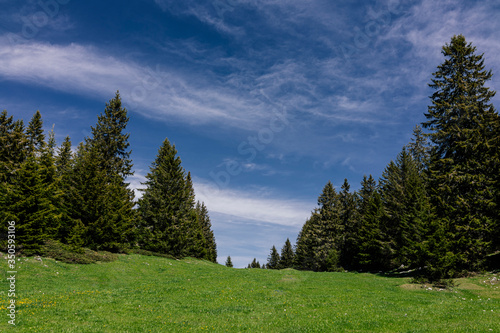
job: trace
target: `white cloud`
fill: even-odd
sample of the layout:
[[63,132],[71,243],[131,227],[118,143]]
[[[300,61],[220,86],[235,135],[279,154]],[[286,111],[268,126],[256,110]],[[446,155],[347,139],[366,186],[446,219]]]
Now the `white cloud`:
[[139,190],[147,188],[146,187],[146,186],[141,183],[146,183],[146,177],[142,174],[140,172],[135,172],[133,176],[129,176],[126,181],[129,183],[129,188],[133,190],[135,195],[135,201],[136,201],[141,198],[143,193]]
[[[444,59],[441,50],[443,45],[450,42],[452,36],[460,34],[464,35],[467,41],[477,47],[478,53],[485,53],[485,64],[487,68],[492,68],[494,72],[500,70],[500,59],[496,55],[500,53],[500,43],[498,39],[498,32],[500,28],[500,22],[497,18],[498,10],[493,9],[498,4],[494,1],[467,2],[455,0],[450,0],[437,2],[432,0],[422,0],[410,8],[408,12],[393,23],[390,30],[383,39],[401,50],[403,45],[408,44],[410,48],[406,47],[404,61],[397,70],[401,72],[399,76],[415,82],[415,86],[425,87],[430,81],[431,74]],[[499,81],[494,76],[492,81],[494,90],[498,90]]]
[[125,61],[101,52],[94,47],[72,44],[64,46],[39,43],[14,44],[9,46],[9,39],[5,36],[0,36],[0,76],[5,79],[29,84],[40,85],[64,92],[91,95],[103,99],[112,97],[115,91],[119,90],[127,107],[148,117],[163,119],[173,117],[188,123],[216,122],[230,126],[250,128],[260,121],[265,111],[250,99],[245,99],[229,89],[201,83],[199,78],[183,75],[171,69],[164,69],[160,67],[153,69],[129,61]]
[[301,226],[309,216],[314,207],[313,203],[290,199],[276,199],[258,192],[242,191],[226,188],[221,188],[214,183],[200,182],[194,182],[195,192],[198,200],[205,202],[208,209],[212,211],[241,218],[247,220],[259,221],[287,226]]

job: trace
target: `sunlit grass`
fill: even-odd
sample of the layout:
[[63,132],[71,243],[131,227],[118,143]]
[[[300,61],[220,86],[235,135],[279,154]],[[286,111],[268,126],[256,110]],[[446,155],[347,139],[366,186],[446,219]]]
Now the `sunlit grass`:
[[[253,269],[233,269],[194,259],[176,260],[136,255],[121,255],[118,261],[86,265],[71,265],[44,258],[42,263],[32,258],[21,258],[17,270],[17,332],[186,332],[192,331],[239,332],[334,332],[338,331],[395,332],[494,332],[500,329],[500,285],[493,274],[458,280],[456,287],[449,291],[409,284],[409,279],[385,277],[370,274],[301,272],[293,270],[276,271]],[[6,260],[1,261],[0,307],[0,331],[8,331],[7,302]]]

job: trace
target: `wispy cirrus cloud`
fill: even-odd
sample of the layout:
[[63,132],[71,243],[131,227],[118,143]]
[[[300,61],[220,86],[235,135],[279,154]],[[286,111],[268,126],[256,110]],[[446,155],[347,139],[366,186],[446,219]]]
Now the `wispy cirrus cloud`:
[[[37,42],[13,45],[9,45],[7,38],[3,35],[0,39],[0,75],[2,79],[33,85],[38,85],[69,93],[93,95],[99,98],[109,98],[118,88],[126,103],[136,111],[148,117],[157,118],[173,117],[188,123],[218,122],[235,127],[252,127],[252,120],[257,122],[264,111],[250,99],[245,99],[223,87],[211,87],[208,83],[204,84],[189,75],[184,76],[171,68],[159,66],[153,69],[103,53],[95,47],[72,44],[63,46]],[[254,118],[247,118],[247,114],[252,114]]]
[[[496,55],[500,53],[500,43],[497,37],[497,33],[500,29],[500,21],[496,18],[498,3],[494,1],[466,2],[455,0],[450,0],[437,2],[430,0],[421,0],[410,7],[405,15],[395,20],[389,32],[381,38],[381,44],[397,52],[401,59],[395,69],[399,74],[394,76],[401,82],[410,82],[422,97],[428,95],[427,85],[430,81],[431,74],[444,59],[441,50],[443,45],[450,42],[452,36],[460,34],[464,35],[468,42],[472,42],[477,48],[480,53],[485,53],[485,64],[487,68],[491,68],[496,73],[500,68],[500,60]],[[500,86],[500,80],[494,76],[492,82],[493,88],[498,90]],[[496,102],[500,101],[497,95]],[[489,22],[483,25],[482,22]],[[416,94],[411,97],[415,98]]]
[[205,202],[210,211],[232,216],[247,220],[260,221],[273,224],[296,227],[301,226],[309,216],[314,207],[313,202],[307,202],[295,200],[291,200],[287,198],[271,198],[271,194],[260,191],[241,191],[233,189],[216,187],[217,185],[202,180],[194,182],[195,192],[198,200]]

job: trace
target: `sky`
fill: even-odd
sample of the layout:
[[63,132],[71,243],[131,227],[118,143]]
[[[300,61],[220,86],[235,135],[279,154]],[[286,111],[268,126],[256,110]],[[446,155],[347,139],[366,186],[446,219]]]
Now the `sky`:
[[[488,84],[493,90],[500,91],[500,2],[493,0],[478,1],[434,0],[327,1],[323,0],[218,0],[206,1],[184,0],[79,1],[73,0],[0,0],[0,109],[27,123],[37,109],[41,111],[46,131],[53,127],[59,144],[69,135],[74,147],[87,136],[110,99],[119,91],[130,118],[128,128],[135,174],[128,179],[132,188],[139,189],[165,137],[176,146],[184,168],[192,174],[197,199],[205,202],[210,214],[218,250],[218,262],[223,264],[229,254],[236,267],[244,267],[255,258],[264,264],[274,244],[279,252],[288,237],[293,244],[303,224],[317,205],[317,198],[329,179],[338,190],[346,177],[353,191],[359,189],[362,176],[372,174],[377,180],[387,165],[411,139],[413,127],[424,121],[432,90],[428,85],[439,64],[444,60],[441,49],[454,35],[462,34],[485,56],[485,66],[495,74]],[[492,102],[498,109],[500,94]]]

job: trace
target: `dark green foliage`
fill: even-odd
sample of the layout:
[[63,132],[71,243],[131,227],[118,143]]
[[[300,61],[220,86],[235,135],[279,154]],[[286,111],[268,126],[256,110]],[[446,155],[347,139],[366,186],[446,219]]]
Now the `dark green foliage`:
[[58,193],[54,163],[54,149],[55,143],[53,131],[50,133],[48,146],[44,141],[45,137],[43,133],[41,114],[37,111],[30,122],[25,134],[22,121],[13,122],[12,117],[8,117],[5,110],[0,117],[1,124],[1,142],[6,145],[1,151],[1,185],[4,189],[0,201],[2,208],[2,225],[9,220],[16,221],[16,238],[19,247],[26,253],[35,253],[40,251],[41,247],[46,240],[56,237],[60,225],[61,217],[58,205]]
[[118,255],[110,252],[102,251],[97,252],[92,250],[69,246],[53,240],[48,240],[41,248],[40,254],[45,257],[49,257],[62,262],[74,264],[89,264],[98,262],[111,262],[118,259]]
[[387,269],[390,265],[390,252],[383,226],[381,226],[381,220],[383,216],[383,207],[381,198],[374,179],[371,175],[368,178],[364,176],[361,190],[359,191],[360,217],[355,245],[354,258],[354,262],[358,269],[365,270],[380,270]]
[[257,258],[254,258],[252,262],[249,264],[248,264],[247,268],[259,268],[260,270],[261,266],[260,263],[255,259]]
[[[87,138],[85,143],[80,145],[72,163],[72,168],[68,175],[63,177],[62,186],[65,190],[65,211],[73,222],[65,226],[66,230],[72,230],[72,235],[81,234],[84,246],[97,250],[121,251],[134,243],[135,234],[133,223],[135,216],[133,199],[134,195],[125,182],[125,177],[132,174],[128,140],[129,135],[122,132],[126,129],[128,118],[126,109],[122,108],[119,93],[106,105],[105,114],[99,116],[97,126],[92,128],[92,138]],[[60,168],[59,172],[64,173],[63,169],[68,167],[66,158],[68,154],[68,142],[62,149],[66,156],[57,162]],[[73,242],[80,242],[77,238]]]
[[339,194],[339,198],[341,207],[340,222],[343,227],[343,232],[341,242],[339,263],[342,267],[349,269],[355,266],[354,258],[356,254],[356,240],[358,236],[360,214],[358,210],[358,199],[355,193],[350,193],[350,186],[346,178],[341,188],[342,191]]
[[476,54],[476,48],[466,42],[464,37],[460,35],[452,38],[451,43],[444,46],[442,52],[446,59],[438,68],[430,85],[435,91],[431,98],[432,104],[425,115],[428,120],[422,125],[430,131],[429,136],[433,144],[429,169],[430,192],[444,238],[439,243],[446,247],[440,251],[446,254],[428,264],[432,267],[439,267],[445,276],[468,270],[478,270],[484,267],[485,256],[493,251],[495,242],[491,237],[498,226],[498,208],[495,196],[498,186],[498,153],[493,148],[498,137],[498,115],[489,100],[496,94],[486,86],[486,82],[491,79],[492,73],[484,69],[483,55]]
[[25,160],[27,152],[27,140],[24,125],[22,120],[13,121],[13,116],[9,117],[7,112],[5,109],[0,115],[0,182],[11,184],[13,183],[13,178],[15,173],[20,167],[21,163]]
[[300,269],[319,271],[332,271],[338,269],[340,250],[343,238],[344,227],[341,222],[340,217],[341,208],[339,197],[330,181],[325,186],[322,193],[318,199],[319,208],[314,211],[311,217],[303,227],[297,241],[297,245],[295,261],[295,266]]
[[27,152],[26,147],[27,141],[22,120],[14,121],[13,116],[9,116],[5,109],[0,115],[0,209],[0,240],[7,240],[7,222],[12,220],[13,216],[7,201],[11,200],[13,195],[12,191],[15,189],[16,178],[22,164],[25,160]]
[[268,255],[267,269],[279,269],[280,256],[275,246],[273,244],[269,257]]
[[394,269],[400,266],[414,268],[423,267],[424,263],[422,246],[427,233],[426,229],[431,217],[431,208],[422,174],[419,168],[421,161],[425,160],[425,153],[420,156],[420,160],[415,160],[404,148],[397,158],[396,162],[391,161],[385,170],[380,181],[380,191],[384,208],[383,225],[385,236],[390,241],[391,265]]
[[293,248],[289,239],[287,237],[287,239],[281,251],[281,254],[278,267],[281,269],[287,268],[291,268],[293,267],[295,254],[293,250]]
[[35,157],[32,154],[22,165],[20,170],[16,173],[15,184],[8,192],[5,201],[5,206],[7,213],[7,220],[11,220],[16,222],[16,243],[26,254],[39,252],[45,241],[55,236],[59,226],[60,217],[57,209],[53,203],[53,196],[54,188],[43,181],[42,172],[42,168],[37,162]]
[[96,250],[107,250],[118,251],[123,249],[129,243],[132,236],[132,222],[133,213],[132,209],[133,203],[131,199],[129,190],[123,187],[123,183],[119,177],[110,177],[107,170],[101,168],[101,157],[96,149],[80,144],[70,178],[69,188],[65,200],[70,206],[70,217],[76,222],[71,225],[72,230],[71,234],[82,234],[84,246]]
[[233,264],[230,256],[228,256],[226,262],[225,261],[225,266],[232,268],[233,266]]
[[314,270],[315,266],[315,260],[314,251],[315,239],[314,235],[318,232],[318,221],[317,209],[312,214],[310,218],[306,221],[298,235],[297,239],[297,243],[294,262],[294,267],[301,270]]
[[413,131],[413,136],[410,143],[407,146],[407,150],[414,160],[417,166],[419,172],[421,176],[425,176],[424,172],[428,165],[430,157],[430,147],[427,138],[419,125],[416,125]]
[[[56,144],[53,129],[45,142],[41,113],[37,111],[25,130],[22,120],[16,121],[4,111],[0,115],[0,218],[1,246],[5,245],[7,221],[15,221],[19,248],[28,253],[42,253],[44,244],[49,241],[60,242],[74,249],[80,249],[85,246],[95,250],[126,251],[130,247],[142,246],[158,254],[180,257],[191,256],[216,262],[217,254],[215,241],[207,208],[200,202],[195,208],[195,197],[191,176],[182,169],[174,147],[170,147],[167,141],[149,175],[144,197],[139,204],[140,218],[137,222],[133,193],[126,182],[126,177],[133,175],[129,146],[129,134],[124,133],[128,122],[127,110],[122,107],[119,92],[106,106],[104,114],[99,115],[96,127],[92,127],[92,135],[79,145],[76,154],[72,155],[70,138],[66,138],[56,155]],[[138,232],[142,236],[137,239]]]
[[186,174],[181,165],[181,161],[174,146],[166,138],[158,152],[157,157],[150,167],[150,171],[147,175],[142,198],[138,202],[139,226],[139,246],[147,250],[168,254],[178,257],[192,256],[199,258],[206,258],[208,252],[205,238],[194,207],[194,194],[190,178]]
[[203,236],[206,242],[207,254],[206,259],[211,261],[217,264],[217,254],[216,243],[213,231],[212,230],[210,218],[208,214],[208,210],[203,202],[201,203],[198,201],[196,205],[196,209],[197,217],[202,229]]
[[67,175],[70,170],[72,166],[71,140],[68,135],[60,147],[59,147],[57,156],[55,162],[56,170],[58,177],[63,177]]
[[43,133],[43,124],[42,120],[41,113],[37,110],[28,125],[26,130],[27,142],[27,150],[28,154],[31,154],[39,152],[44,148],[45,144],[45,136]]
[[419,270],[421,280],[438,281],[495,266],[496,258],[500,252],[500,117],[490,101],[495,94],[485,84],[492,76],[491,72],[484,69],[483,55],[477,55],[474,47],[461,35],[452,37],[451,43],[443,47],[445,62],[439,66],[430,85],[435,91],[431,98],[432,104],[425,115],[428,121],[422,124],[429,132],[425,134],[420,126],[415,127],[412,140],[386,168],[378,185],[372,176],[364,178],[359,193],[350,193],[350,187],[346,179],[338,196],[329,182],[318,200],[319,206],[305,223],[298,236],[294,262],[295,268],[318,271],[338,269],[384,271],[402,268]]
[[97,154],[101,157],[102,169],[105,170],[110,177],[120,177],[123,182],[127,176],[133,175],[132,168],[132,162],[130,158],[131,151],[128,149],[130,145],[128,141],[130,134],[124,132],[129,120],[126,109],[122,107],[121,99],[118,91],[114,99],[110,100],[106,105],[104,113],[98,116],[98,121],[95,127],[91,127],[92,131],[92,136],[86,139],[86,145],[93,147],[97,150]]

